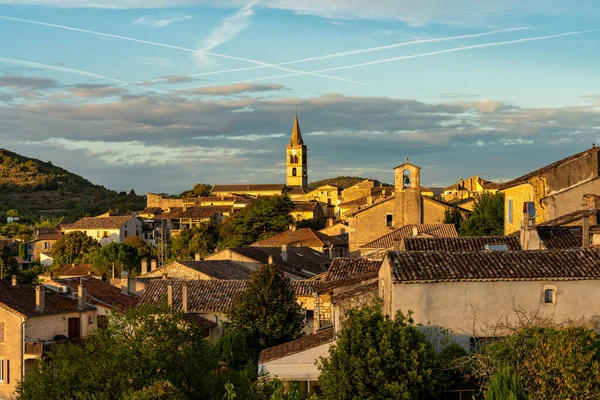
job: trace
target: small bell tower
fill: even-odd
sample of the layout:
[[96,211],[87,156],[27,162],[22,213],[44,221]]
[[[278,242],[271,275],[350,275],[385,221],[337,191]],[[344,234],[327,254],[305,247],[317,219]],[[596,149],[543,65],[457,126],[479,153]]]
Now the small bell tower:
[[421,224],[423,221],[421,192],[420,185],[420,167],[410,164],[407,157],[405,163],[394,168],[395,182],[395,195],[394,218],[397,227],[401,227],[410,224]]
[[307,152],[307,148],[303,141],[299,124],[298,114],[296,113],[291,139],[286,148],[286,185],[289,187],[301,187],[306,189],[308,185]]

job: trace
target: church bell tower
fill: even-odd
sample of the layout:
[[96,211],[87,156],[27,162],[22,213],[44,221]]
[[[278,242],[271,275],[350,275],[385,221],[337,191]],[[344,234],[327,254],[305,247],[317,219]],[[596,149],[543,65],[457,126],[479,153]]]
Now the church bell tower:
[[290,141],[286,148],[286,185],[289,187],[301,187],[306,189],[308,185],[307,154],[307,147],[304,145],[299,124],[298,114],[296,114]]

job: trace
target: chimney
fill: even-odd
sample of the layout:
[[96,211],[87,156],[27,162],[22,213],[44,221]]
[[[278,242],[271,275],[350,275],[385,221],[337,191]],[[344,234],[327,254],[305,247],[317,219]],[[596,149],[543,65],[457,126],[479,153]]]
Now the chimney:
[[156,259],[152,259],[151,262],[150,271],[152,271],[156,269],[157,267],[157,263]]
[[462,189],[463,185],[464,181],[463,183],[463,179],[464,178],[460,177],[459,182],[459,190]]
[[288,258],[287,247],[287,245],[283,244],[281,247],[281,256],[283,261],[287,262]]
[[80,282],[78,286],[78,308],[81,310],[85,310],[87,307],[87,291],[83,278],[80,278]]
[[394,239],[393,242],[393,250],[397,252],[401,251],[400,247],[401,241],[401,239]]
[[173,305],[173,286],[172,281],[169,281],[167,284],[167,302],[169,307],[172,307]]
[[14,273],[12,276],[12,286],[17,286],[17,277]]
[[589,216],[587,213],[583,215],[582,222],[582,248],[586,248],[590,247],[590,231],[589,220]]
[[182,283],[182,303],[183,313],[187,313],[188,311],[188,293],[187,282],[185,279]]
[[38,311],[43,312],[45,307],[45,288],[41,285],[39,285],[35,287],[36,293],[36,311]]
[[372,195],[368,195],[370,196],[367,196],[367,205],[372,205],[374,200]]
[[147,273],[148,271],[148,260],[145,258],[141,260],[141,274],[143,275]]
[[418,237],[419,235],[418,227],[413,225],[412,232],[412,237]]
[[327,227],[332,227],[335,223],[335,218],[328,218],[327,221]]
[[269,265],[273,265],[274,264],[273,260],[273,256],[271,255],[269,255],[268,258],[268,263]]
[[167,278],[167,274],[168,273],[164,272],[162,274],[162,280],[166,280]]
[[195,253],[194,257],[194,261],[201,261],[200,253]]
[[129,291],[129,274],[127,271],[123,271],[121,274],[121,293],[127,295]]
[[520,242],[522,250],[528,251],[529,250],[540,250],[544,248],[540,239],[539,234],[535,225],[535,216],[533,202],[523,202],[523,214],[520,231]]

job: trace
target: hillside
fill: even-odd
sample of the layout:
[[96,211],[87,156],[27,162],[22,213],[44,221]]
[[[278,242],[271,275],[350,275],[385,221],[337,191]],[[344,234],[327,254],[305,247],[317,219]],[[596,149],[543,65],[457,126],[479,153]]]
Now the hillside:
[[92,215],[100,214],[112,209],[118,209],[119,211],[140,210],[145,207],[145,196],[137,196],[133,191],[128,194],[124,192],[120,193],[92,183],[81,177],[51,163],[22,156],[4,149],[0,149],[0,212],[16,208],[22,216],[33,218],[65,216],[69,219],[79,218],[87,214]]
[[[330,185],[337,186],[343,189],[350,187],[354,185],[359,182],[360,182],[365,180],[369,178],[358,177],[342,176],[337,176],[339,177],[330,178],[312,182],[308,186],[308,190],[313,190],[318,187],[324,185]],[[382,183],[383,186],[391,186],[388,184]]]

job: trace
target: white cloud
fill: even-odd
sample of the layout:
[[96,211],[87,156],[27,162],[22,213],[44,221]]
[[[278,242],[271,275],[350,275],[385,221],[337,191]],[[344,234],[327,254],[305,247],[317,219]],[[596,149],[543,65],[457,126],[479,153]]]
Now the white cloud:
[[161,27],[165,27],[170,25],[175,22],[184,21],[188,21],[192,19],[192,16],[188,15],[183,16],[173,16],[169,17],[163,16],[158,16],[152,17],[146,16],[140,17],[131,22],[134,24],[143,25],[157,28]]

